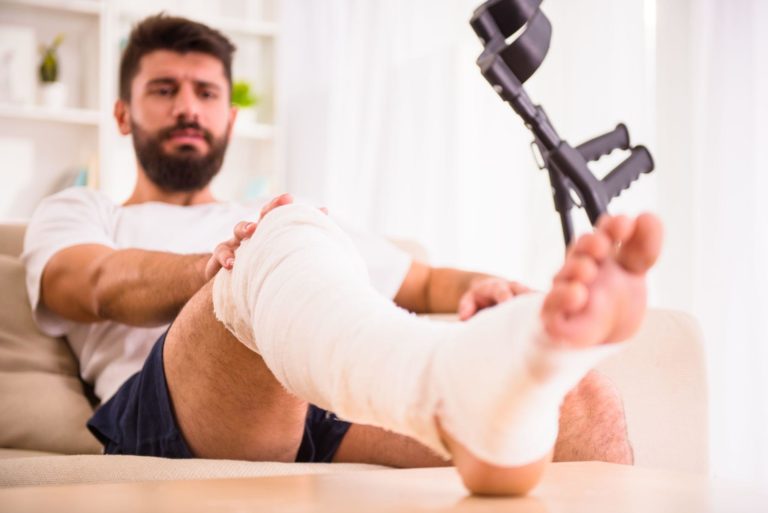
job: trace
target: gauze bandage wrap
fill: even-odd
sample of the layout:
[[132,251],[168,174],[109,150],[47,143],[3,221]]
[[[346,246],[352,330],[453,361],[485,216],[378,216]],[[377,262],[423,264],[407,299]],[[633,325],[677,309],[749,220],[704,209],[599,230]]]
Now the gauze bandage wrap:
[[616,344],[571,350],[554,347],[542,330],[540,316],[543,295],[539,294],[526,294],[493,308],[482,311],[463,326],[462,332],[440,347],[433,363],[434,380],[441,396],[438,413],[442,426],[477,457],[491,463],[504,466],[519,466],[538,460],[552,449],[557,438],[560,406],[565,396],[599,360],[619,349]]
[[214,285],[213,296],[216,315],[244,344],[260,354],[271,371],[288,391],[341,417],[359,423],[379,426],[413,437],[448,458],[433,425],[437,396],[431,389],[429,368],[435,348],[450,330],[444,323],[426,322],[395,306],[370,286],[365,265],[349,238],[325,215],[313,208],[299,205],[276,208],[261,221],[253,237],[237,250],[233,271],[218,273]]
[[214,284],[213,298],[216,315],[241,342],[260,354],[276,378],[288,391],[353,422],[374,425],[412,437],[446,458],[451,457],[437,433],[436,415],[445,429],[479,458],[500,465],[522,465],[544,457],[555,443],[561,400],[589,369],[616,346],[574,350],[551,348],[540,327],[539,314],[542,296],[531,294],[485,311],[465,323],[435,322],[412,316],[381,296],[369,285],[365,266],[347,237],[328,217],[311,207],[292,205],[276,208],[262,220],[253,237],[238,249],[233,271],[219,271]]

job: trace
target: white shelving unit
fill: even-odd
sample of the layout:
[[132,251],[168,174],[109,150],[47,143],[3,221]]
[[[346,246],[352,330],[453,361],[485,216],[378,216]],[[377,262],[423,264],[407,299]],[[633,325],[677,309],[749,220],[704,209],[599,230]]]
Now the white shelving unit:
[[99,111],[91,109],[74,108],[52,109],[43,106],[31,105],[0,104],[0,118],[7,119],[27,120],[57,123],[67,123],[94,126],[98,126],[100,117]]
[[[61,80],[68,86],[68,102],[64,108],[45,107],[35,98],[21,102],[0,97],[0,179],[6,186],[0,186],[0,219],[26,219],[40,199],[87,176],[88,185],[101,189],[116,201],[123,201],[130,192],[135,178],[135,159],[130,138],[120,136],[111,115],[117,91],[119,57],[132,26],[146,16],[163,12],[202,21],[226,34],[238,48],[233,65],[233,79],[250,81],[261,100],[257,118],[245,110],[239,114],[222,171],[214,183],[214,191],[220,199],[247,201],[253,197],[281,191],[285,184],[278,113],[275,108],[275,55],[279,37],[278,0],[226,0],[215,2],[200,0],[3,0],[0,4],[0,31],[9,28],[32,31],[37,44],[51,41],[59,32],[66,35],[59,52]],[[35,62],[28,66],[30,73],[36,73],[39,56],[35,47]]]

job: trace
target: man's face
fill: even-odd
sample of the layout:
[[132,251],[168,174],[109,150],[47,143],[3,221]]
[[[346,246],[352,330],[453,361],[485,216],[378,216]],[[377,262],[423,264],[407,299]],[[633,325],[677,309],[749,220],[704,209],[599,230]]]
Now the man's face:
[[132,82],[130,103],[125,110],[126,120],[119,120],[122,132],[132,134],[137,157],[148,178],[162,189],[171,192],[187,192],[203,189],[220,170],[236,111],[230,105],[229,84],[225,76],[223,66],[219,60],[207,54],[192,52],[184,54],[159,49],[142,57],[138,73]]

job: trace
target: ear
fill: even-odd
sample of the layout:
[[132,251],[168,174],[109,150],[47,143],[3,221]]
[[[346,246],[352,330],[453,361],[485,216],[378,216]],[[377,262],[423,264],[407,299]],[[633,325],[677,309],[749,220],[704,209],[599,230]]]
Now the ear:
[[115,103],[113,112],[119,131],[123,135],[131,134],[132,128],[130,116],[130,111],[126,102],[119,98]]

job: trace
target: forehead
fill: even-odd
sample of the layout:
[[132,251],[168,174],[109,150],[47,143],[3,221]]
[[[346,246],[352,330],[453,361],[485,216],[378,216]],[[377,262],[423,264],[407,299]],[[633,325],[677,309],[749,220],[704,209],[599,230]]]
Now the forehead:
[[180,53],[167,50],[156,50],[143,56],[140,61],[137,75],[134,80],[134,84],[139,86],[157,78],[172,78],[180,81],[187,80],[208,82],[225,86],[227,81],[223,65],[220,60],[213,56],[205,53],[195,52]]

